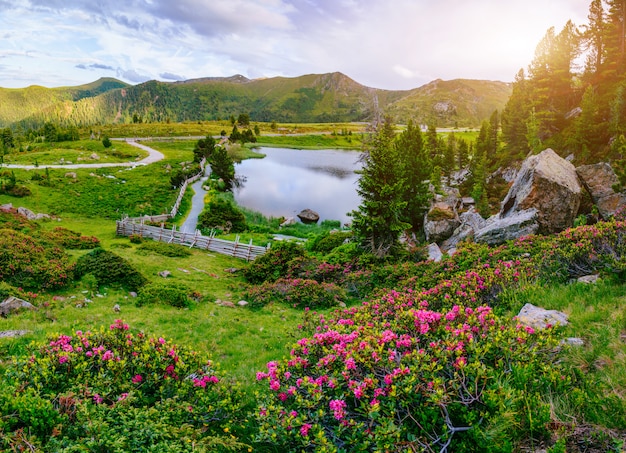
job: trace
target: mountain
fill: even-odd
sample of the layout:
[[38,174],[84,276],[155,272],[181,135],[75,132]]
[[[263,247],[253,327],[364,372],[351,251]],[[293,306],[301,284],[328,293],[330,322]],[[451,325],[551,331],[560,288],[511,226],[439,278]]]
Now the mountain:
[[70,106],[80,100],[97,96],[108,91],[126,87],[130,85],[113,78],[101,78],[89,84],[72,87],[47,88],[40,86],[31,86],[21,89],[0,88],[0,126],[4,127],[24,120],[30,117],[36,117],[44,111],[66,105]]
[[[477,126],[496,109],[502,110],[511,92],[510,85],[502,82],[457,79],[452,81],[437,80],[416,89],[397,91],[365,87],[340,72],[323,74],[310,74],[292,78],[278,77],[252,80],[240,75],[228,77],[209,77],[177,82],[149,81],[132,87],[114,79],[102,79],[92,84],[77,87],[49,89],[38,87],[0,91],[0,100],[3,106],[0,112],[0,127],[18,123],[23,127],[38,127],[46,121],[67,125],[84,126],[117,122],[146,121],[191,121],[224,119],[247,112],[252,120],[286,122],[325,122],[370,121],[380,115],[389,114],[398,122],[405,122],[411,118],[421,124],[435,118],[437,126]],[[10,91],[14,94],[12,98],[1,94]],[[37,90],[37,97],[30,93]]]

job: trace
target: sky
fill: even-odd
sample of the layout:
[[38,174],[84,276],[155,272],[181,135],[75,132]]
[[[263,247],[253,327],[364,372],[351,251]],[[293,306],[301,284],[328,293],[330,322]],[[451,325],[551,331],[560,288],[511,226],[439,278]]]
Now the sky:
[[367,87],[394,90],[414,89],[436,79],[450,80],[458,78],[511,81],[520,69],[526,69],[533,58],[536,46],[551,26],[559,32],[570,18],[577,25],[586,24],[590,0],[10,0],[0,0],[0,88],[21,88],[31,85],[51,87],[80,85],[105,77],[114,77],[131,84],[154,80],[170,82],[205,77],[224,77],[239,74],[251,79],[277,76],[290,77],[339,71]]

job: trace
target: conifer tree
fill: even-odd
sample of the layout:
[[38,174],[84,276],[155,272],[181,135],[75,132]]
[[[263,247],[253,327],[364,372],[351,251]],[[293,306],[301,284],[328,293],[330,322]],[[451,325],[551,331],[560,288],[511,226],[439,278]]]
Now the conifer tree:
[[427,181],[431,173],[431,160],[425,148],[420,128],[410,120],[407,127],[398,137],[395,143],[397,157],[399,177],[405,181],[402,199],[407,203],[402,216],[403,221],[409,223],[414,231],[420,231],[422,227],[424,214],[428,208],[430,197]]
[[386,118],[384,122],[379,124],[370,144],[363,156],[363,168],[359,171],[360,175],[357,192],[361,197],[361,203],[357,210],[350,212],[353,228],[365,249],[380,258],[394,254],[399,248],[399,234],[411,226],[402,221],[403,213],[407,203],[401,199],[405,184],[405,180],[399,177],[397,158],[394,145],[394,131],[390,119]]

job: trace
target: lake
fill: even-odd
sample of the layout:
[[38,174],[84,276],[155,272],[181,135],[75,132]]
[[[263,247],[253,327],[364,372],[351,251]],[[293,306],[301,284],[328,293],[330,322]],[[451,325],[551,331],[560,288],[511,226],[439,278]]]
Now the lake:
[[234,189],[235,199],[239,205],[259,212],[269,217],[294,217],[304,209],[311,209],[320,215],[320,220],[338,220],[344,223],[352,221],[347,213],[357,208],[361,201],[356,191],[358,178],[354,171],[361,168],[360,153],[355,151],[329,150],[305,150],[261,147],[257,151],[267,156],[262,159],[248,159],[235,166],[236,175],[246,177],[242,187]]

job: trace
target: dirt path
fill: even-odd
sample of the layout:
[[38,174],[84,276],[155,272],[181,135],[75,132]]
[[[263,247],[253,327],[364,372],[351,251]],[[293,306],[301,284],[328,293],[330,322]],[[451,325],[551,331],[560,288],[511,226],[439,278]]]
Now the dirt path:
[[113,139],[116,140],[124,140],[128,144],[139,148],[148,152],[148,156],[140,161],[132,162],[106,163],[78,164],[56,165],[41,165],[37,166],[33,165],[7,164],[0,165],[0,168],[32,169],[41,168],[56,168],[69,169],[92,168],[123,167],[135,167],[139,165],[145,165],[157,162],[161,160],[165,157],[162,153],[152,148],[137,142],[136,139]]

